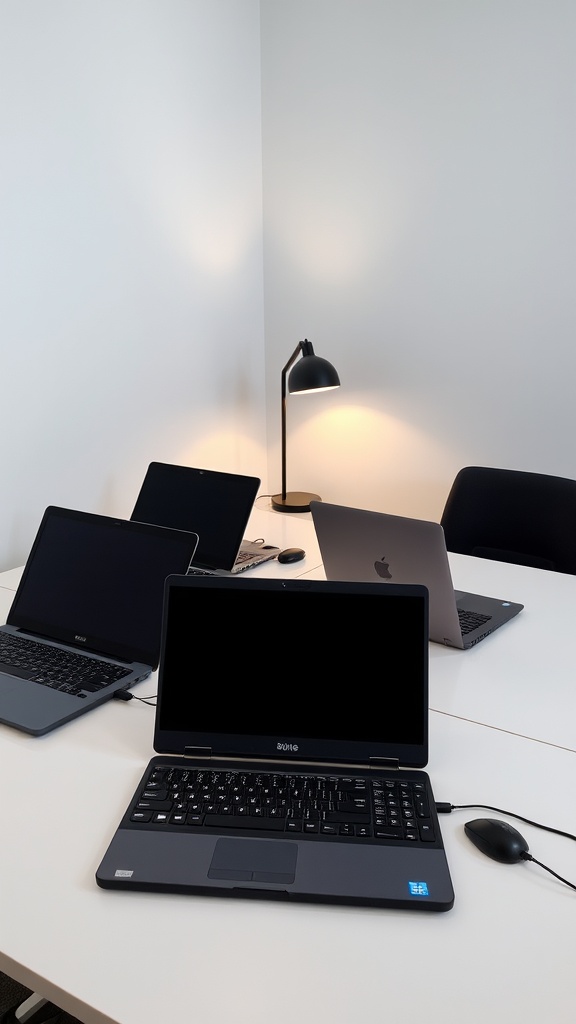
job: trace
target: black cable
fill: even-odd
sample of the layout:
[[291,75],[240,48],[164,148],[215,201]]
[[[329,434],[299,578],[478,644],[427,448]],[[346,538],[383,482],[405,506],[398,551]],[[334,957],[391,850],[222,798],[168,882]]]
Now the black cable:
[[[479,804],[465,805],[453,805],[449,803],[437,802],[435,806],[438,813],[451,813],[452,810],[461,809],[486,809],[512,817],[522,821],[530,825],[576,841],[576,835],[548,826],[533,821],[521,815],[488,805]],[[527,851],[520,855],[521,859],[527,861],[531,861],[547,871],[556,878],[571,888],[576,890],[576,885],[559,875],[546,865],[539,861]]]
[[550,868],[535,858],[528,852],[524,852],[521,856],[522,860],[531,861],[543,868],[559,880],[573,889],[576,890],[576,885],[570,882],[555,872]]
[[454,805],[447,803],[437,802],[436,807],[437,813],[451,813],[452,810],[459,809],[473,809],[477,808],[490,810],[510,816],[536,827],[576,841],[576,835],[548,826],[533,821],[518,814],[489,805],[478,804],[466,805]]
[[155,707],[156,703],[157,694],[146,696],[148,697],[141,697],[127,690],[122,690],[122,689],[115,692],[113,695],[115,699],[123,701],[129,701],[133,699],[136,699],[150,706]]

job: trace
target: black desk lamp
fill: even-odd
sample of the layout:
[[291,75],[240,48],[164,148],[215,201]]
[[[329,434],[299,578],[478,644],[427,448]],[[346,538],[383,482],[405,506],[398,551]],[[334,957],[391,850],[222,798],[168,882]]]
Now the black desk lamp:
[[[272,506],[275,510],[285,512],[306,512],[310,510],[310,500],[321,500],[319,495],[308,492],[293,491],[286,493],[286,376],[292,366],[288,380],[288,392],[293,393],[312,392],[340,387],[338,373],[330,362],[314,354],[313,346],[307,339],[300,342],[283,369],[281,376],[281,387],[282,399],[281,410],[282,478],[282,492],[271,497]],[[301,353],[302,359],[293,366]]]

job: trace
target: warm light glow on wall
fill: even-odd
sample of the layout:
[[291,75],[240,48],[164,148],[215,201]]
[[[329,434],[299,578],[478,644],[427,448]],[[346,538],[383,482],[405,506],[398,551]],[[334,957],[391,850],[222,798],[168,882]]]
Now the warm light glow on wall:
[[243,473],[260,477],[263,481],[262,489],[265,489],[266,450],[264,444],[256,444],[250,436],[239,431],[237,425],[220,425],[204,431],[201,437],[195,437],[193,441],[185,440],[186,434],[180,433],[180,443],[174,451],[170,460],[178,464],[225,471]]
[[452,476],[459,456],[433,436],[397,418],[365,404],[359,405],[347,404],[319,410],[311,417],[290,426],[291,476],[297,476],[300,486],[316,488],[326,501],[391,512],[397,514],[438,520],[446,495],[445,479]]

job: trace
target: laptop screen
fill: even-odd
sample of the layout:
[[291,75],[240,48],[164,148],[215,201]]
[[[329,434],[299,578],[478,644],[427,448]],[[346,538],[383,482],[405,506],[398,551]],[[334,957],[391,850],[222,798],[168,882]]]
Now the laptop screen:
[[130,519],[182,530],[190,530],[198,533],[199,539],[194,561],[198,565],[231,570],[237,556],[260,483],[259,479],[255,477],[153,462],[149,466]]
[[140,661],[153,666],[158,663],[164,579],[171,573],[186,571],[194,552],[195,538],[193,534],[71,510],[50,507],[46,510],[8,617],[8,623],[43,636],[130,661]]
[[427,592],[424,587],[280,580],[217,578],[188,578],[182,581],[167,581],[155,748],[161,752],[183,752],[185,746],[209,746],[215,754],[242,756],[300,756],[307,760],[365,760],[369,757],[399,758],[404,765],[424,765],[427,760],[428,685]]

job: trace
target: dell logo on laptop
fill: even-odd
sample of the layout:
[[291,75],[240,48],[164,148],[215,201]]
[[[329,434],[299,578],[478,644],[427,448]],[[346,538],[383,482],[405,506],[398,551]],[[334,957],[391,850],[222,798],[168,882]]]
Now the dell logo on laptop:
[[86,641],[86,637],[81,635],[75,635],[74,639],[77,641],[87,642]]
[[298,744],[289,743],[285,742],[277,741],[277,750],[281,751],[285,751],[298,752]]

